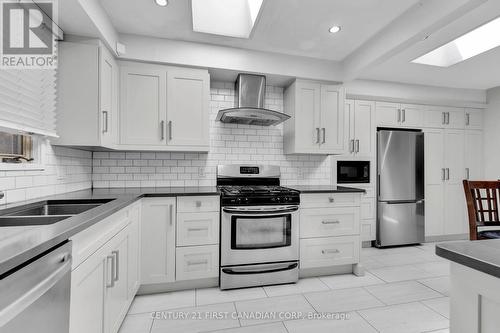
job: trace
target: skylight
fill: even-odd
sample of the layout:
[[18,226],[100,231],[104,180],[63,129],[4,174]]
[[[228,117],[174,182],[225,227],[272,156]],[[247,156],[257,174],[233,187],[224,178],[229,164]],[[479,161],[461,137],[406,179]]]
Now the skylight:
[[261,8],[263,0],[192,0],[193,31],[239,38],[249,38]]
[[500,46],[500,17],[487,23],[428,53],[412,61],[414,63],[416,63],[444,67],[448,67]]

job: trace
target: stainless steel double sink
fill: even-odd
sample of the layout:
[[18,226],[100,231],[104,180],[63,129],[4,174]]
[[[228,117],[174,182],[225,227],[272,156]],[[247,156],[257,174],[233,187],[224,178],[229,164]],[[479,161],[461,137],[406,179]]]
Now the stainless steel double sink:
[[55,223],[87,211],[100,206],[115,199],[77,199],[75,200],[47,200],[29,204],[4,210],[0,212],[0,227],[17,226],[25,226],[46,225]]

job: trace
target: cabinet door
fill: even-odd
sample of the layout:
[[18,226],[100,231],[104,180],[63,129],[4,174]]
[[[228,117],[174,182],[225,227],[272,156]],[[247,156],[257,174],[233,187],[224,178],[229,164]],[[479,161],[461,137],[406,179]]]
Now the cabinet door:
[[424,127],[437,128],[444,128],[445,126],[446,108],[437,106],[426,106],[423,112],[424,116]]
[[143,145],[164,145],[166,136],[166,70],[149,69],[141,67],[122,67],[121,72],[121,96],[120,119],[120,144]]
[[355,100],[345,100],[345,113],[344,130],[346,138],[345,147],[346,154],[350,155],[354,155],[354,129],[355,131],[354,124],[354,120]]
[[143,198],[141,232],[141,284],[149,284],[171,282],[175,281],[175,234],[176,198]]
[[140,281],[140,251],[141,213],[141,204],[136,204],[130,208],[129,213],[130,223],[128,227],[129,231],[128,268],[128,299],[131,300],[135,295],[139,287]]
[[462,185],[462,181],[465,177],[464,158],[465,135],[463,130],[445,130],[444,135],[444,164],[447,171],[446,176],[444,194],[444,222],[445,234],[461,234],[467,232],[467,226],[465,222],[465,209],[466,203]]
[[71,292],[70,315],[70,333],[84,333],[93,332],[100,333],[104,332],[104,302],[106,277],[110,280],[111,276],[107,276],[106,263],[106,257],[100,249],[80,265],[71,273]]
[[112,263],[113,267],[112,272],[112,284],[106,287],[105,306],[105,332],[110,333],[117,333],[127,312],[129,303],[128,294],[128,265],[129,231],[127,227],[118,234],[110,241],[109,245],[111,249],[109,255],[113,258]]
[[443,203],[444,173],[443,159],[444,149],[444,143],[443,130],[437,129],[427,129],[424,131],[425,167],[425,236],[436,236],[444,234],[443,211],[444,201]]
[[356,101],[355,104],[354,128],[356,148],[356,154],[361,156],[372,157],[375,153],[375,114],[375,103],[367,101]]
[[167,89],[167,144],[174,146],[208,146],[209,136],[209,88],[210,84],[208,72],[204,71],[184,69],[173,69],[168,72]]
[[483,110],[479,109],[465,109],[465,128],[468,129],[472,129],[481,130],[483,127]]
[[401,125],[404,127],[422,127],[423,123],[423,108],[421,105],[407,104],[401,104]]
[[474,130],[466,130],[465,133],[465,178],[471,180],[479,180],[483,179],[483,132]]
[[339,154],[344,153],[344,142],[345,138],[344,131],[344,118],[345,114],[344,109],[344,90],[342,87],[333,85],[321,85],[321,110],[320,114],[321,128],[321,142],[320,149],[325,152]]
[[118,67],[114,58],[108,50],[103,46],[99,49],[100,55],[99,82],[99,87],[100,111],[99,118],[101,138],[101,146],[111,147],[117,143],[117,135],[116,124],[118,108],[117,102],[118,88]]
[[295,139],[296,151],[303,153],[311,153],[318,152],[321,134],[320,117],[320,102],[321,86],[318,84],[302,82],[297,82],[296,85],[295,132]]
[[400,104],[394,103],[376,102],[376,120],[377,126],[386,126],[391,127],[400,125],[401,119],[401,113]]
[[465,127],[465,113],[463,108],[448,108],[447,122],[446,127],[452,129],[464,129]]

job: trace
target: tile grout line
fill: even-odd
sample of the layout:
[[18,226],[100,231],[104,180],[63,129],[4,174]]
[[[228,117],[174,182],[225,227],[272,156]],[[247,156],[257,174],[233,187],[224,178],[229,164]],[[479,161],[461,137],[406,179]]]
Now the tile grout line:
[[364,321],[377,332],[380,333],[380,331],[367,320],[359,311],[362,311],[360,310],[354,310],[353,312],[357,313],[362,319]]
[[379,298],[368,290],[365,286],[360,287],[376,299],[378,300],[386,306],[389,306],[389,304],[388,304],[381,299]]
[[446,295],[439,291],[435,289],[430,286],[427,285],[422,282],[418,281],[420,280],[415,280],[415,281],[428,288],[440,294],[441,295],[443,296],[441,297],[451,297],[448,295]]
[[430,307],[431,306],[427,306],[424,302],[423,304],[423,301],[419,301],[420,305],[421,304],[432,311],[445,319],[446,319],[449,323],[450,319],[446,317]]

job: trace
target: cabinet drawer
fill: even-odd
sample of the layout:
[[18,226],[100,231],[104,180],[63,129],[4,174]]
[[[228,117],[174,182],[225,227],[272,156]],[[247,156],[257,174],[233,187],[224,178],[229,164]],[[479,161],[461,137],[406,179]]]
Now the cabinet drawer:
[[182,247],[176,248],[176,280],[186,280],[216,277],[218,276],[219,260],[219,245],[208,245],[206,246]]
[[185,196],[177,198],[177,212],[216,212],[220,211],[220,205],[219,196]]
[[360,193],[317,193],[315,194],[302,194],[300,198],[301,202],[300,201],[301,208],[319,208],[340,207],[359,206],[360,202]]
[[332,237],[322,238],[300,239],[300,266],[302,269],[307,268],[321,267],[339,265],[358,263],[360,255],[360,243],[359,236],[344,236],[342,237]]
[[359,218],[359,208],[355,207],[346,207],[344,208],[329,208],[307,209],[302,209],[300,213],[300,238],[333,236],[356,235],[360,233]]
[[177,213],[177,246],[207,245],[212,244],[219,244],[219,212],[202,212],[200,213]]

